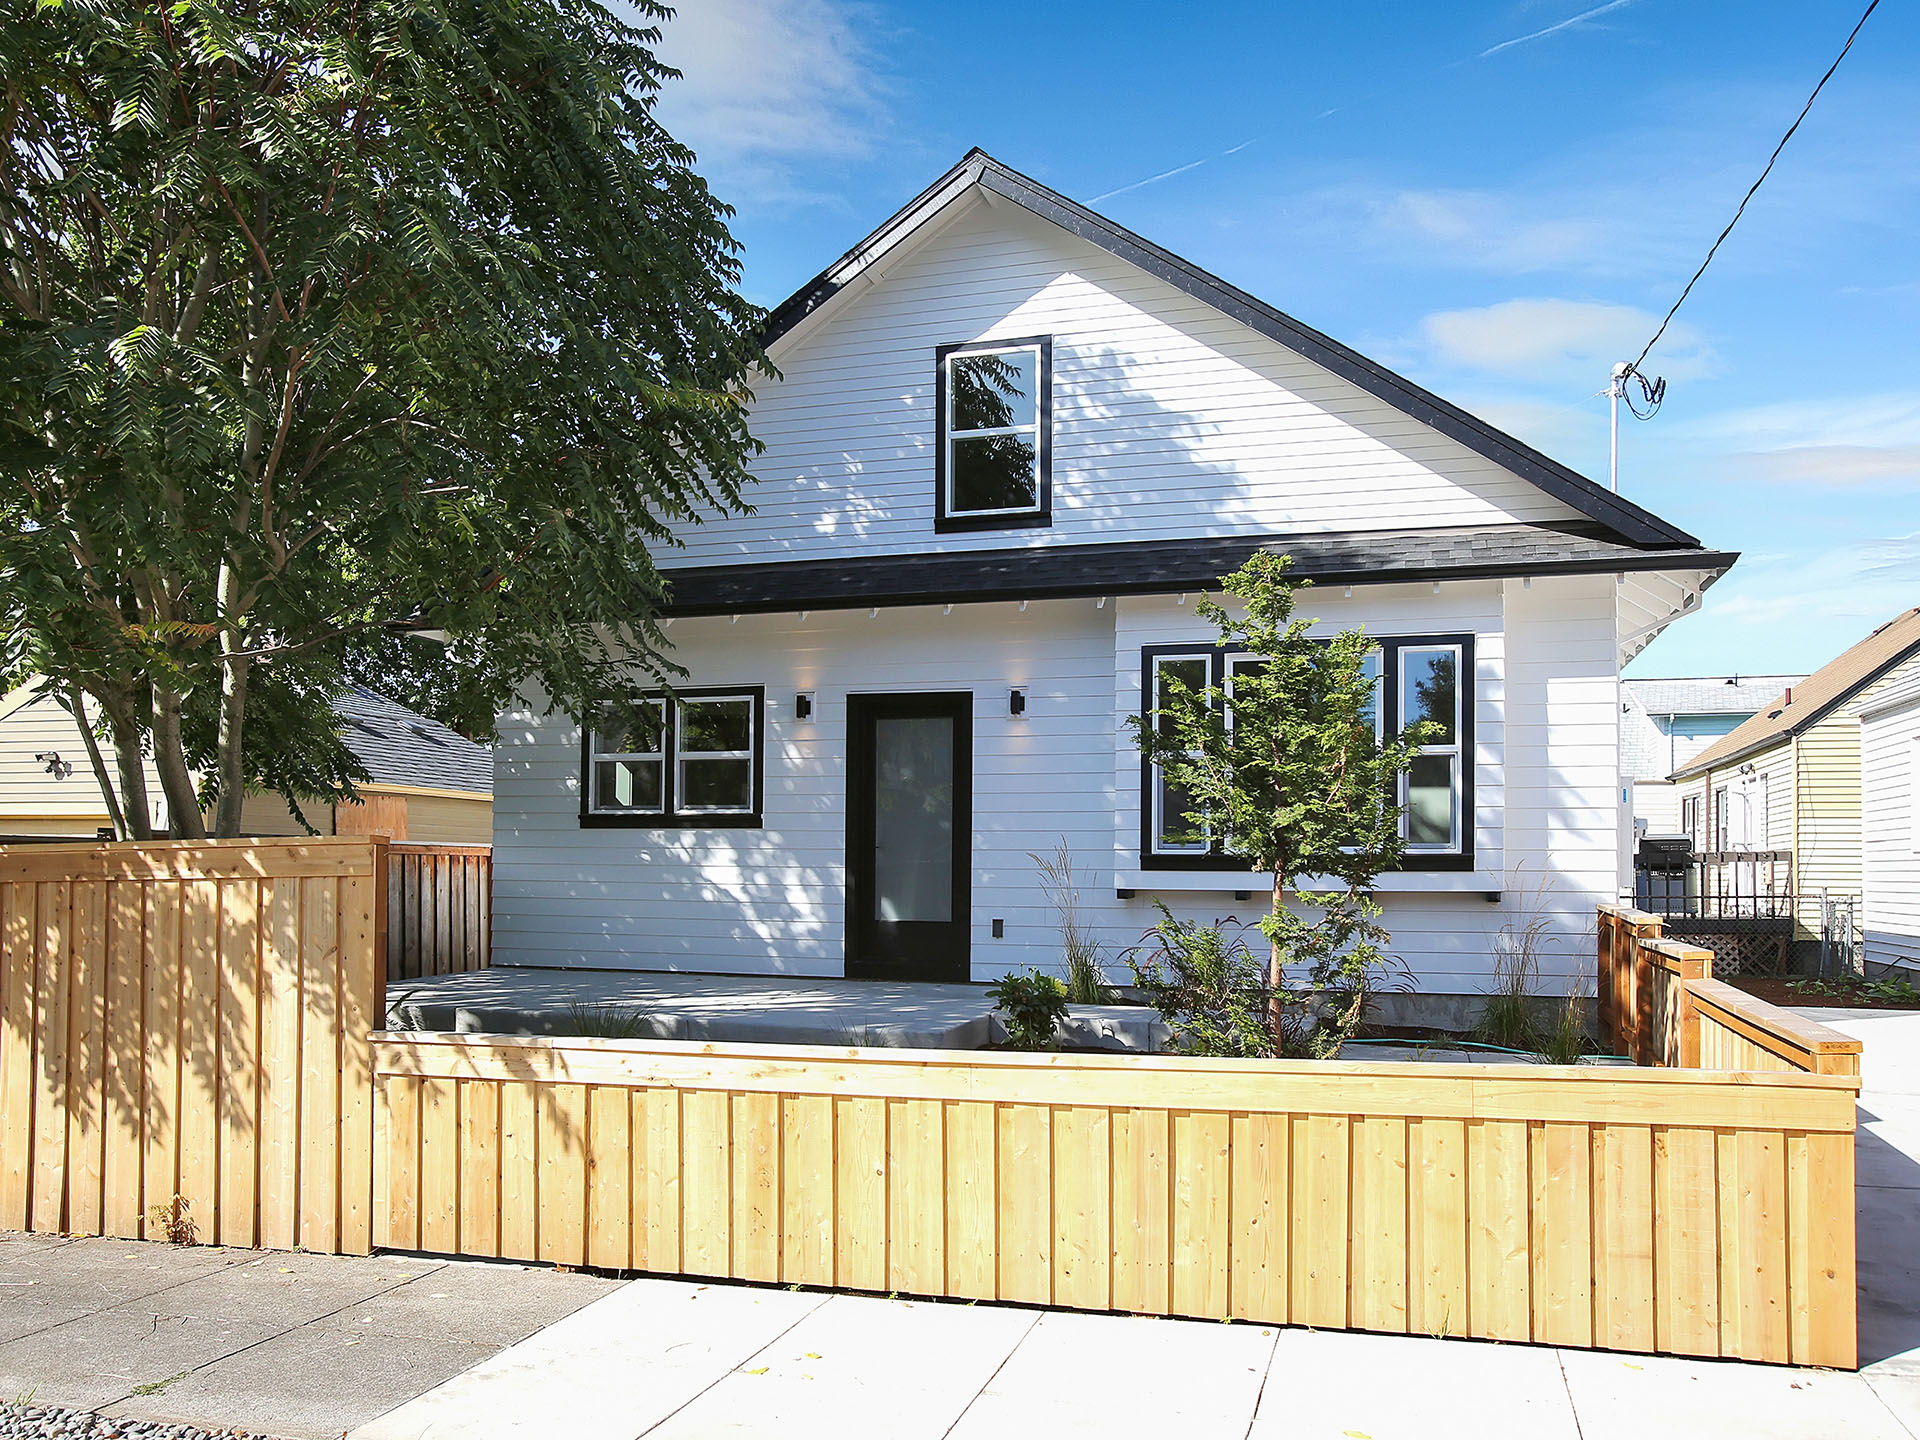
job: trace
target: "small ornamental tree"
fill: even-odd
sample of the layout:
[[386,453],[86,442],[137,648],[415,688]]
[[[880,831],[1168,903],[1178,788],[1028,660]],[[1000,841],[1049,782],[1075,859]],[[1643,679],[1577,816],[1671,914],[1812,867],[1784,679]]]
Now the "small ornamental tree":
[[1130,719],[1139,748],[1165,773],[1171,793],[1185,797],[1186,839],[1205,838],[1224,855],[1243,858],[1271,879],[1271,911],[1258,922],[1270,945],[1266,990],[1273,1047],[1281,1053],[1331,1054],[1359,1026],[1368,991],[1388,961],[1382,946],[1388,940],[1371,887],[1404,853],[1397,782],[1428,733],[1424,722],[1383,738],[1376,731],[1377,697],[1368,662],[1375,645],[1360,628],[1321,638],[1308,634],[1314,620],[1294,619],[1295,593],[1307,583],[1288,579],[1290,558],[1261,551],[1221,583],[1225,594],[1244,603],[1245,618],[1236,618],[1214,600],[1203,601],[1197,613],[1219,630],[1218,646],[1253,661],[1236,665],[1230,694],[1216,686],[1193,688],[1172,675],[1163,680],[1160,708]]

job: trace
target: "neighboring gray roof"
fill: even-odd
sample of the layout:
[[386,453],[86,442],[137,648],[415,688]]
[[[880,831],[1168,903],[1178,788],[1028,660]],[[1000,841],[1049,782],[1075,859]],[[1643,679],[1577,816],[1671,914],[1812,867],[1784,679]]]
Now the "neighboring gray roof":
[[1210,589],[1260,548],[1293,555],[1295,577],[1340,584],[1697,568],[1709,572],[1705,585],[1734,562],[1736,555],[1696,548],[1647,549],[1623,543],[1592,521],[1560,525],[1517,525],[1092,543],[665,569],[668,615],[704,615],[1015,599],[1041,599]]
[[1760,675],[1756,676],[1715,676],[1623,679],[1623,693],[1640,706],[1647,715],[1753,715],[1780,697],[1788,687],[1801,684],[1805,675]]
[[1647,712],[1630,693],[1623,696],[1620,720],[1620,772],[1623,779],[1638,782],[1664,779],[1668,768],[1665,762],[1667,740]]
[[357,685],[343,692],[336,701],[343,741],[367,769],[375,785],[400,785],[468,791],[491,796],[493,786],[493,766],[490,748],[467,739],[441,724]]

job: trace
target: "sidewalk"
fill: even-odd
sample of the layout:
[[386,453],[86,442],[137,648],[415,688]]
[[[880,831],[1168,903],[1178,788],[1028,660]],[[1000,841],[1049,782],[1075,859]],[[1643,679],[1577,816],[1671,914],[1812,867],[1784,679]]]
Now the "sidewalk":
[[1819,1018],[1867,1041],[1859,1152],[1860,1375],[1524,1346],[924,1302],[651,1279],[621,1282],[519,1266],[378,1256],[368,1260],[0,1236],[0,1404],[31,1393],[34,1402],[309,1440],[351,1431],[354,1440],[485,1440],[555,1436],[591,1440],[771,1434],[1012,1440],[1017,1436],[1373,1440],[1524,1436],[1531,1440],[1824,1440],[1920,1440],[1920,1014],[1822,1011]]

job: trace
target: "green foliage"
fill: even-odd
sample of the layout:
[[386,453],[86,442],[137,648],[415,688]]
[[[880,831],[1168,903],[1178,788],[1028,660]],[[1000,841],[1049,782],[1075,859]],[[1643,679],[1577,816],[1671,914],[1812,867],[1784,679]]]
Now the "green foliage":
[[1057,978],[1030,968],[1026,974],[1009,973],[989,987],[988,994],[997,1009],[1006,1016],[1009,1047],[1016,1050],[1051,1050],[1057,1048],[1059,1023],[1066,1017],[1068,1000],[1065,988]]
[[1126,957],[1142,992],[1168,1025],[1178,1052],[1199,1056],[1262,1059],[1303,1041],[1298,1013],[1287,1012],[1288,1034],[1278,1047],[1270,1025],[1265,967],[1248,946],[1239,923],[1230,919],[1210,925],[1176,918],[1164,904],[1156,901],[1162,919]]
[[1537,1049],[1544,1063],[1575,1066],[1583,1061],[1589,1049],[1580,1003],[1576,997],[1568,996],[1556,1013],[1553,1025],[1538,1036]]
[[1272,908],[1259,922],[1270,948],[1266,986],[1270,1030],[1284,1052],[1332,1055],[1363,1020],[1367,995],[1393,963],[1383,949],[1388,937],[1370,887],[1403,853],[1396,782],[1433,727],[1423,722],[1383,739],[1375,738],[1373,684],[1366,667],[1374,643],[1358,628],[1320,639],[1309,634],[1314,621],[1293,618],[1298,583],[1286,578],[1291,558],[1258,551],[1221,588],[1245,608],[1240,619],[1209,598],[1196,612],[1219,631],[1218,646],[1258,661],[1237,671],[1231,699],[1217,686],[1194,688],[1171,678],[1161,708],[1129,720],[1138,746],[1191,801],[1184,818],[1193,834],[1210,836],[1224,853],[1244,858],[1271,880]]
[[1080,919],[1074,857],[1064,837],[1051,855],[1028,852],[1040,875],[1042,889],[1056,913],[1061,933],[1066,974],[1066,994],[1073,1004],[1105,1004],[1111,999],[1100,961],[1099,948]]
[[[664,589],[649,554],[680,524],[742,505],[758,312],[741,298],[728,215],[654,116],[657,29],[634,27],[593,1],[265,0],[242,6],[203,0],[16,5],[0,30],[0,121],[9,173],[0,234],[0,691],[33,673],[75,682],[98,701],[117,750],[130,827],[138,827],[139,752],[151,753],[178,826],[197,832],[199,802],[217,802],[219,831],[231,834],[247,787],[340,798],[363,776],[340,740],[330,701],[349,678],[401,695],[470,734],[485,735],[520,681],[578,715],[674,676],[655,617]],[[654,27],[669,11],[638,0],[640,25]],[[409,637],[428,627],[448,637],[444,651]]]
[[1907,977],[1889,974],[1875,980],[1859,975],[1847,974],[1828,978],[1811,977],[1790,981],[1788,987],[1799,993],[1858,1000],[1898,1002],[1920,1006],[1920,990]]

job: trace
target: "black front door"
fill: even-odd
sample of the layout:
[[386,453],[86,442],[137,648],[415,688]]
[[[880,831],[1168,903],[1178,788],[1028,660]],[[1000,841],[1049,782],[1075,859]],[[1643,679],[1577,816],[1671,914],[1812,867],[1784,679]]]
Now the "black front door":
[[964,981],[970,979],[971,693],[848,696],[849,754],[846,970],[848,977]]

